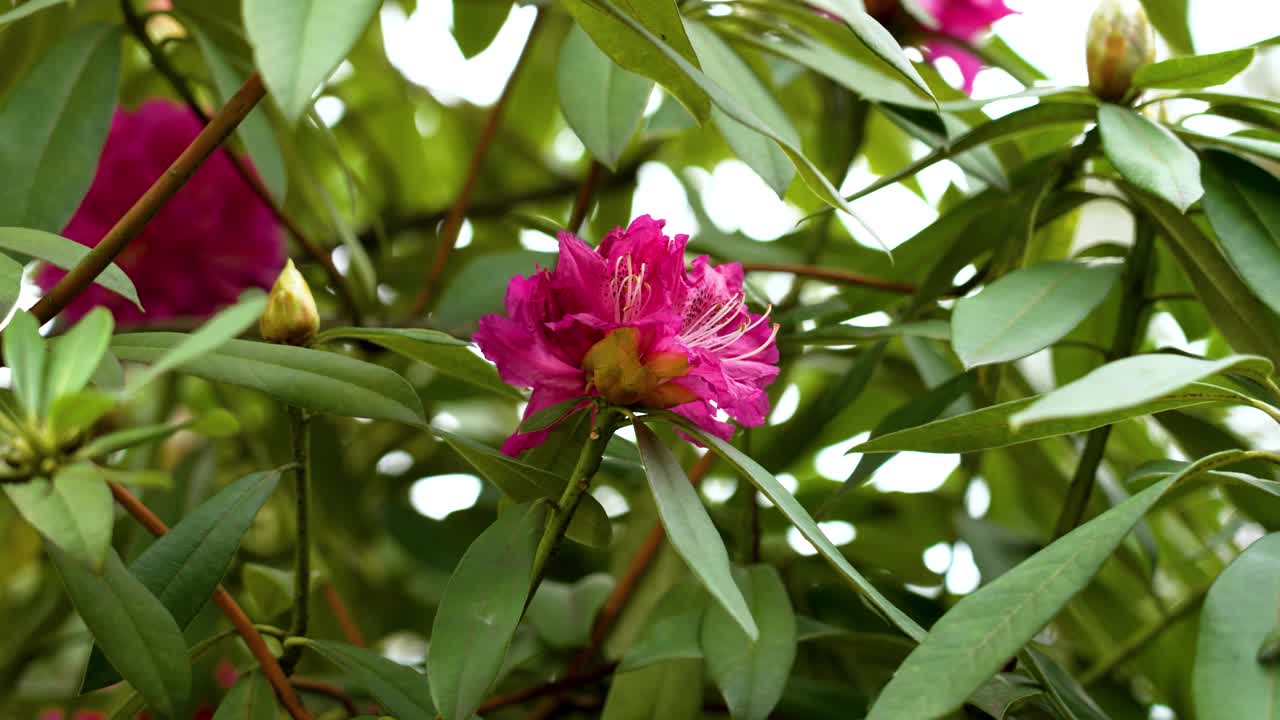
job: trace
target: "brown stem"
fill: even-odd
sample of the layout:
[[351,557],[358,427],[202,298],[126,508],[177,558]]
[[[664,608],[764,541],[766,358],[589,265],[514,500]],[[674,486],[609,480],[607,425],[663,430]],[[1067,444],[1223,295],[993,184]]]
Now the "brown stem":
[[748,272],[753,271],[780,272],[815,278],[838,284],[856,285],[891,292],[905,294],[913,294],[918,290],[914,285],[865,275],[858,273],[819,266],[785,263],[742,263],[743,269]]
[[[324,268],[339,296],[355,324],[362,323],[359,307],[345,277],[338,271],[330,255],[308,237],[293,218],[277,204],[258,176],[235,153],[227,152],[228,157],[239,175],[295,240],[305,253]],[[156,43],[147,34],[145,18],[137,14],[130,0],[120,0],[128,29],[145,50],[154,68],[164,77],[194,115],[207,127],[212,119],[198,102],[190,85]]]
[[[229,593],[220,586],[214,592],[212,599],[228,618],[251,652],[274,689],[279,700],[294,720],[313,720],[311,715],[302,704],[286,676],[255,626]],[[111,492],[118,503],[123,507],[152,534],[158,537],[166,534],[169,529],[165,523],[123,486],[115,482],[108,482]]]
[[341,704],[345,711],[352,717],[361,715],[353,700],[343,689],[331,684],[306,678],[294,677],[289,680],[296,690],[303,692],[327,697]]
[[49,321],[63,309],[99,275],[177,192],[209,156],[222,144],[266,93],[260,76],[254,73],[164,173],[63,279],[32,308],[31,313],[42,323]]
[[326,601],[345,638],[353,645],[357,647],[367,647],[367,643],[362,632],[342,599],[335,585],[331,582],[326,582],[323,586],[323,593]]
[[470,204],[472,194],[489,149],[497,133],[502,114],[512,94],[518,78],[529,56],[537,35],[544,22],[546,11],[539,11],[520,56],[498,100],[490,110],[474,150],[468,171],[461,189],[450,210],[438,239],[434,258],[425,278],[423,286],[412,306],[411,316],[419,316],[430,307],[435,288],[443,274],[449,256],[453,249]]
[[612,673],[616,669],[617,663],[609,663],[588,672],[569,675],[563,679],[488,699],[478,708],[477,713],[483,714],[545,696],[558,694],[570,690],[595,684]]
[[593,160],[586,177],[580,188],[574,204],[567,229],[570,233],[578,234],[593,205],[594,196],[602,178],[608,170],[599,161]]

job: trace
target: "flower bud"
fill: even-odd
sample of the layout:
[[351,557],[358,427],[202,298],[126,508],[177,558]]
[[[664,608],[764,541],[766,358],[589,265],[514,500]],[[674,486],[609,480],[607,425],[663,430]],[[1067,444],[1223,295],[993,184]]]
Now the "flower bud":
[[1122,101],[1131,90],[1133,78],[1139,68],[1154,61],[1155,51],[1154,33],[1145,11],[1139,0],[1102,0],[1091,18],[1088,30],[1086,54],[1090,89],[1100,99],[1113,102]]
[[289,259],[271,289],[266,308],[260,320],[260,333],[267,342],[279,344],[304,345],[316,334],[319,324],[319,316],[313,296],[305,280]]
[[615,329],[590,348],[584,357],[583,368],[586,372],[589,388],[593,388],[611,404],[619,406],[634,406],[663,409],[695,400],[696,395],[684,387],[666,381],[688,374],[688,360],[685,354],[667,351],[653,353],[642,359],[639,347],[640,333],[635,327],[621,327]]

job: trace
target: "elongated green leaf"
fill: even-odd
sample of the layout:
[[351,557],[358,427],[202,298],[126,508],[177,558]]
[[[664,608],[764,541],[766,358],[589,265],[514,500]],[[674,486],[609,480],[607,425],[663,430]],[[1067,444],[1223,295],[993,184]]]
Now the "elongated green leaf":
[[[207,602],[229,568],[242,538],[252,524],[258,512],[275,490],[280,475],[274,472],[258,472],[242,478],[207,500],[153,543],[128,568],[147,591],[157,598],[179,627],[185,629]],[[90,692],[116,682],[119,678],[100,650],[90,657],[82,684],[82,692]]]
[[7,315],[12,308],[16,305],[21,293],[24,266],[6,255],[0,254],[0,311]]
[[48,406],[64,395],[78,392],[86,387],[109,345],[114,324],[110,311],[98,306],[80,319],[74,327],[54,343],[50,355],[45,386],[46,399],[44,405]]
[[575,398],[545,407],[524,418],[519,426],[520,432],[533,432],[550,429],[573,413],[584,410],[586,405],[590,405],[590,399],[584,398]]
[[59,441],[65,441],[81,431],[88,428],[116,405],[116,397],[93,389],[79,392],[63,394],[51,403],[48,414],[49,425]]
[[658,512],[671,544],[693,573],[748,638],[755,640],[760,636],[747,603],[734,580],[727,551],[720,536],[688,478],[675,457],[646,426],[637,422],[634,426],[638,445]]
[[44,389],[47,359],[46,341],[39,333],[39,324],[33,316],[24,311],[17,311],[3,331],[2,342],[4,358],[12,374],[12,387],[19,403],[27,412],[28,417],[35,418],[44,414]]
[[790,674],[796,651],[796,620],[782,579],[773,566],[755,565],[738,574],[739,584],[760,626],[759,638],[751,638],[719,607],[710,608],[702,624],[701,640],[709,675],[723,695],[733,717],[745,720],[765,720],[777,705]]
[[610,168],[616,170],[618,161],[638,128],[654,84],[652,80],[622,68],[601,51],[580,27],[575,26],[566,37],[560,56],[557,78],[560,106],[567,122],[592,156]]
[[[425,426],[425,419],[420,400],[407,381],[389,369],[336,354],[312,349],[231,339],[218,349],[184,363],[183,372],[217,382],[225,382],[260,390],[286,403],[306,409],[329,414],[392,420],[416,426]],[[172,348],[185,341],[188,336],[177,333],[131,333],[113,337],[112,350],[119,359],[140,362],[155,362]]]
[[703,660],[677,660],[655,663],[634,671],[618,674],[610,687],[600,720],[697,720],[702,717],[703,685]]
[[94,177],[99,152],[105,141],[116,99],[121,59],[121,29],[105,25],[90,25],[67,36],[42,59],[12,91],[0,112],[0,177],[8,178],[0,187],[0,226],[15,225],[51,232],[60,231],[73,214]]
[[924,98],[932,99],[932,93],[927,83],[907,57],[898,42],[890,32],[874,18],[855,3],[838,0],[816,0],[815,5],[840,18],[869,50],[885,62],[907,80],[915,93]]
[[[702,68],[708,77],[741,101],[775,132],[796,147],[800,146],[799,134],[768,88],[759,80],[748,66],[716,33],[700,23],[688,23],[686,27]],[[781,197],[795,176],[795,169],[785,152],[773,141],[730,117],[717,107],[712,107],[712,118],[732,150],[749,166]]]
[[1247,134],[1249,131],[1223,136],[1215,136],[1198,133],[1179,128],[1175,130],[1175,134],[1183,140],[1196,146],[1203,146],[1221,148],[1232,152],[1258,156],[1272,160],[1280,159],[1280,142],[1270,139],[1276,136],[1267,133],[1264,137],[1257,137]]
[[914,640],[924,637],[925,632],[917,623],[895,606],[853,567],[834,544],[828,539],[802,505],[779,482],[776,478],[752,459],[727,442],[703,431],[679,416],[665,413],[646,416],[644,420],[661,420],[675,424],[713,450],[732,465],[765,495],[836,570],[879,612],[892,624]]
[[1257,296],[1273,310],[1280,313],[1280,181],[1252,163],[1233,155],[1214,151],[1203,155],[1204,209],[1225,253],[1236,270]]
[[1188,0],[1140,0],[1152,24],[1169,45],[1175,53],[1190,54],[1194,53],[1193,39],[1190,31],[1188,13]]
[[241,677],[219,704],[213,720],[277,720],[280,712],[273,688],[262,672],[256,670]]
[[864,342],[896,337],[919,337],[937,340],[950,340],[951,332],[949,324],[943,320],[924,320],[893,325],[879,326],[833,325],[791,335],[779,336],[779,343],[787,344],[826,346],[855,345]]
[[462,558],[446,586],[433,624],[428,659],[431,695],[445,720],[468,720],[482,702],[501,670],[508,647],[523,612],[532,577],[535,549],[546,518],[546,503],[533,503],[510,508],[474,541]]
[[0,27],[31,15],[41,10],[46,9],[55,5],[68,2],[68,0],[31,0],[4,13],[0,13]]
[[296,122],[310,105],[312,95],[353,48],[381,4],[379,0],[244,0],[242,8],[246,32],[265,83],[290,122]]
[[[484,477],[518,503],[530,502],[543,498],[556,499],[562,496],[566,480],[561,476],[528,464],[468,438],[432,427],[431,432],[441,438]],[[602,505],[591,494],[583,494],[565,535],[574,541],[593,547],[608,547],[612,535],[611,522]]]
[[1044,678],[1047,682],[1045,689],[1056,705],[1064,709],[1069,720],[1109,720],[1108,716],[1085,691],[1079,682],[1060,665],[1051,658],[1033,647],[1028,646],[1025,655],[1036,666],[1035,676]]
[[1225,83],[1247,68],[1251,64],[1255,52],[1253,48],[1244,48],[1235,50],[1198,56],[1172,58],[1164,61],[1140,67],[1133,78],[1134,86],[1157,89],[1188,89],[1208,87]]
[[659,600],[657,605],[647,618],[644,626],[633,644],[628,648],[618,669],[619,674],[639,669],[655,663],[681,659],[702,659],[701,628],[710,599],[700,584],[685,580],[678,583]]
[[511,11],[512,0],[474,0],[455,5],[453,9],[453,34],[464,58],[470,58],[484,51],[492,42],[500,30]]
[[1203,195],[1199,161],[1195,154],[1166,128],[1149,120],[1129,109],[1111,104],[1105,104],[1098,109],[1098,121],[1106,156],[1125,178],[1140,188],[1165,199],[1183,213]]
[[[353,683],[369,692],[387,711],[400,718],[431,718],[436,713],[428,689],[427,677],[411,668],[392,661],[372,651],[336,642],[307,639],[307,647],[315,651],[340,668]],[[432,666],[433,673],[440,666]]]
[[76,609],[111,663],[156,712],[173,718],[186,706],[191,690],[191,668],[186,644],[180,630],[171,615],[147,588],[127,570],[115,550],[109,550],[102,574],[96,575],[56,548],[50,548],[50,555]]
[[[0,227],[0,249],[43,261],[65,270],[72,270],[89,251],[89,247],[52,233],[23,227]],[[93,282],[131,301],[138,309],[143,309],[132,281],[116,264],[112,262]]]
[[1273,720],[1280,716],[1280,667],[1258,661],[1263,642],[1275,629],[1280,612],[1280,534],[1274,533],[1255,541],[1216,579],[1207,596],[1201,616],[1193,675],[1193,697],[1197,713],[1204,717],[1235,717]]
[[1076,417],[1088,417],[1133,408],[1179,390],[1203,379],[1230,371],[1264,377],[1271,375],[1272,365],[1266,359],[1254,356],[1232,356],[1214,361],[1202,360],[1169,354],[1153,354],[1129,357],[1105,365],[1074,382],[1042,396],[1025,409],[1010,416],[1010,423],[1016,427],[1032,423]]
[[605,573],[592,573],[572,584],[545,580],[541,582],[534,596],[530,601],[526,617],[542,641],[553,648],[567,650],[585,646],[589,640],[593,622],[597,613],[615,586],[613,577]]
[[53,479],[37,478],[24,483],[3,485],[5,492],[23,517],[47,539],[62,550],[68,557],[97,573],[101,571],[110,545],[114,516],[112,495],[104,479],[94,466],[82,463],[62,468]]
[[1019,359],[1047,347],[1065,336],[1105,299],[1121,272],[1123,264],[1109,260],[1046,262],[1020,269],[1002,277],[979,293],[957,301],[952,316],[951,335],[954,349],[967,368]]
[[126,388],[125,395],[132,395],[161,375],[207,355],[248,329],[260,318],[267,304],[267,295],[259,290],[246,292],[237,304],[219,312],[196,331],[188,335],[155,360],[148,369],[136,377]]

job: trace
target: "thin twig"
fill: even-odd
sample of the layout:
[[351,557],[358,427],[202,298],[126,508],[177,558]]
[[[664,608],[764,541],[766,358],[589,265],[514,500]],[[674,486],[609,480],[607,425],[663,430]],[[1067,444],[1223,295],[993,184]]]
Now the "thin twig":
[[307,678],[295,677],[289,679],[294,688],[302,692],[324,696],[338,702],[351,717],[355,717],[361,714],[350,695],[340,688],[331,684]]
[[[310,527],[311,523],[311,464],[309,418],[305,410],[291,406],[287,408],[290,422],[294,458],[296,539],[295,543],[293,608],[289,636],[296,638],[305,637],[309,627],[310,613],[311,552],[312,546]],[[301,657],[303,645],[295,644],[287,647],[279,662],[286,675],[291,675]]]
[[[276,659],[255,626],[229,593],[220,586],[214,591],[213,600],[228,618],[251,652],[274,689],[278,698],[294,720],[313,720],[311,715],[302,704]],[[163,521],[119,483],[107,482],[115,500],[152,534],[158,537],[166,534],[169,529]]]
[[517,62],[498,100],[490,110],[474,150],[468,171],[460,191],[447,216],[443,230],[439,235],[433,260],[427,272],[423,286],[412,306],[411,315],[416,317],[428,309],[433,298],[433,293],[443,274],[450,254],[453,249],[470,204],[472,194],[490,147],[496,135],[503,112],[512,94],[519,76],[531,53],[531,49],[548,12],[540,10]]
[[367,641],[332,581],[328,581],[323,584],[323,594],[330,609],[344,636],[351,645],[362,648],[367,646]]
[[838,284],[856,285],[901,294],[913,294],[918,290],[914,285],[875,277],[849,271],[818,266],[786,263],[758,263],[746,262],[742,264],[744,271],[779,272],[824,280]]
[[592,207],[595,194],[602,177],[607,173],[607,168],[597,160],[593,160],[586,177],[580,188],[573,207],[567,230],[574,235],[578,234]]

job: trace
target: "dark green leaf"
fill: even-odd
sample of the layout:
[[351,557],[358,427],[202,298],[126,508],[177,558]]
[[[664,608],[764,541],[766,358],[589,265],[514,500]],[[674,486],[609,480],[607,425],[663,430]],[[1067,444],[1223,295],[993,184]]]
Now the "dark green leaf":
[[1225,83],[1247,68],[1253,60],[1254,51],[1251,47],[1206,55],[1186,57],[1176,57],[1160,62],[1140,67],[1132,79],[1136,87],[1163,89],[1185,89],[1209,87]]
[[278,720],[280,711],[272,686],[261,671],[255,671],[242,676],[231,689],[219,705],[213,720]]
[[499,32],[511,11],[512,0],[471,0],[453,6],[453,34],[464,58],[471,58],[486,50]]
[[68,0],[31,0],[4,13],[0,13],[0,26],[13,22],[55,5],[68,2]]
[[622,68],[601,51],[580,27],[575,26],[566,37],[560,56],[557,77],[560,106],[566,120],[592,156],[615,171],[618,161],[638,128],[653,87],[653,81]]
[[306,645],[340,668],[354,684],[369,692],[387,711],[400,718],[434,718],[435,711],[428,688],[428,678],[411,668],[397,663],[369,650],[331,641],[308,639]]
[[1280,311],[1280,181],[1254,164],[1233,155],[1214,151],[1203,155],[1204,209],[1225,253],[1236,270],[1257,296],[1274,311]]
[[189,334],[154,360],[146,371],[135,377],[126,388],[125,396],[132,395],[164,373],[205,357],[248,329],[260,318],[267,305],[267,295],[259,290],[246,291],[236,304],[217,313],[197,330]]
[[760,627],[759,639],[750,638],[720,607],[710,608],[702,624],[701,640],[709,675],[723,695],[733,717],[748,720],[766,720],[777,704],[790,674],[796,651],[796,620],[782,579],[773,566],[755,565],[738,574],[739,584]]
[[[77,242],[43,231],[20,227],[0,227],[0,249],[43,261],[65,270],[71,270],[88,254],[89,248]],[[143,309],[132,280],[113,262],[95,279],[95,283],[131,301],[138,309]]]
[[546,430],[557,424],[572,412],[590,403],[589,399],[584,397],[571,399],[543,408],[523,419],[518,430],[523,433]]
[[1195,154],[1165,127],[1149,120],[1130,109],[1111,104],[1105,104],[1098,109],[1098,121],[1106,156],[1125,178],[1140,188],[1165,199],[1183,213],[1203,195],[1199,161]]

